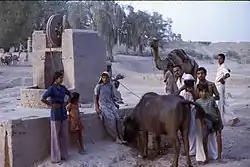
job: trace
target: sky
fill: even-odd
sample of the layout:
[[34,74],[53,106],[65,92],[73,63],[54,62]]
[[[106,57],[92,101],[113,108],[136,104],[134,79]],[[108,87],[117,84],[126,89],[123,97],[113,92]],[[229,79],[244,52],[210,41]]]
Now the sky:
[[196,1],[187,2],[187,1],[134,1],[119,1],[118,3],[126,5],[131,5],[137,10],[147,11],[151,13],[155,11],[163,14],[164,18],[170,17],[173,21],[173,32],[181,34],[184,40],[201,41],[224,42],[235,42],[246,41],[250,42],[250,2],[236,2],[238,1],[231,2],[221,1],[217,2],[207,1],[200,2]]

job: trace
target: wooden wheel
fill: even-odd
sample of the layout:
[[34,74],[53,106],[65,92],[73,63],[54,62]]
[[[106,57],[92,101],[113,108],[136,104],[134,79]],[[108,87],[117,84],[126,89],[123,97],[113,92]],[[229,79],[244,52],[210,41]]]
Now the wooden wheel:
[[47,22],[46,27],[46,33],[47,39],[49,43],[51,46],[52,47],[61,47],[62,34],[63,28],[62,26],[63,22],[63,16],[58,14],[57,14],[50,16],[50,17]]

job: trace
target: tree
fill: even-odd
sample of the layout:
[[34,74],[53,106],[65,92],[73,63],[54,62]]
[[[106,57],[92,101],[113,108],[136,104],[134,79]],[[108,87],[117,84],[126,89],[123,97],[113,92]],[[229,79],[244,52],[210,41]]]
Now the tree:
[[108,57],[112,62],[113,58],[113,49],[114,45],[118,45],[125,44],[127,53],[129,48],[133,48],[135,53],[138,49],[138,54],[142,54],[143,51],[148,42],[148,40],[154,37],[167,42],[175,40],[181,40],[181,35],[172,32],[172,24],[173,22],[171,18],[164,19],[162,15],[156,12],[150,14],[144,11],[140,11],[135,12],[133,7],[129,5],[127,6],[122,6],[114,1],[76,1],[78,2],[66,1],[0,1],[0,28],[1,32],[0,37],[0,47],[8,48],[9,47],[19,45],[19,43],[26,43],[27,36],[31,36],[32,30],[45,30],[47,19],[53,14],[67,14],[68,18],[68,21],[72,28],[89,29],[96,30],[106,40]]
[[46,22],[50,15],[56,13],[63,14],[65,11],[66,1],[1,1],[0,4],[0,47],[4,47],[6,52],[12,46],[17,46],[21,43],[26,44],[27,37],[32,35],[33,29],[40,30],[45,29]]

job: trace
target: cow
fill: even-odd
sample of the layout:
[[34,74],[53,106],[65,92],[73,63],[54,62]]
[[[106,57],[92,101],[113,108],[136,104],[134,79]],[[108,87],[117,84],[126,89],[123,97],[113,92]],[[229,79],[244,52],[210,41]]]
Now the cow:
[[171,95],[159,95],[153,92],[149,92],[144,94],[132,112],[125,118],[124,125],[124,140],[129,143],[134,142],[137,136],[138,131],[142,131],[142,142],[143,148],[140,150],[143,157],[147,157],[148,153],[148,132],[152,132],[156,135],[157,151],[160,152],[160,135],[163,134],[168,135],[171,140],[172,145],[174,149],[175,154],[173,164],[172,162],[172,167],[177,167],[180,150],[180,142],[178,136],[179,129],[182,134],[186,156],[186,162],[189,167],[193,166],[192,165],[189,154],[189,139],[188,141],[189,125],[191,112],[190,103],[196,107],[196,116],[198,119],[202,119],[206,116],[205,112],[200,105],[194,102],[188,101],[179,96]]

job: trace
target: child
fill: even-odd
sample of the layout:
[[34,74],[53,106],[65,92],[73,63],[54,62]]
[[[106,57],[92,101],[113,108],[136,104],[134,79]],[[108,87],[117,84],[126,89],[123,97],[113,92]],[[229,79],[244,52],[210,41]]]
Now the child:
[[69,121],[70,131],[75,135],[78,145],[79,149],[79,153],[82,154],[84,153],[83,138],[83,133],[82,135],[83,127],[83,126],[81,122],[79,108],[79,100],[80,94],[76,92],[73,92],[72,97],[70,102],[66,107],[69,113]]
[[[206,84],[198,84],[197,87],[199,92],[199,96],[200,98],[195,101],[199,104],[200,104],[206,113],[207,114],[214,120],[212,123],[213,130],[215,131],[217,140],[217,159],[219,162],[223,162],[221,161],[222,147],[222,143],[221,132],[223,128],[220,112],[214,98],[210,96],[209,95],[208,85]],[[210,156],[208,152],[205,153],[207,154],[205,155]],[[208,144],[209,146],[209,143]]]
[[[195,118],[196,112],[195,114],[195,109],[192,105],[191,112],[191,117],[189,131],[189,152],[190,156],[195,156],[196,154],[196,122]],[[184,90],[180,92],[180,96],[181,96],[186,100],[193,101],[193,92],[194,84],[195,80],[192,75],[188,74],[186,74],[184,78],[184,85],[185,89]]]
[[[206,162],[206,157],[205,150],[203,147],[203,139],[202,128],[202,124],[200,119],[196,119],[199,112],[196,112],[196,110],[194,106],[192,106],[191,109],[191,115],[189,131],[189,146],[190,156],[195,156],[196,160],[198,163],[199,164],[205,164]],[[191,74],[185,74],[184,81],[184,90],[180,92],[180,96],[182,96],[185,100],[194,101],[194,88],[195,80]]]

